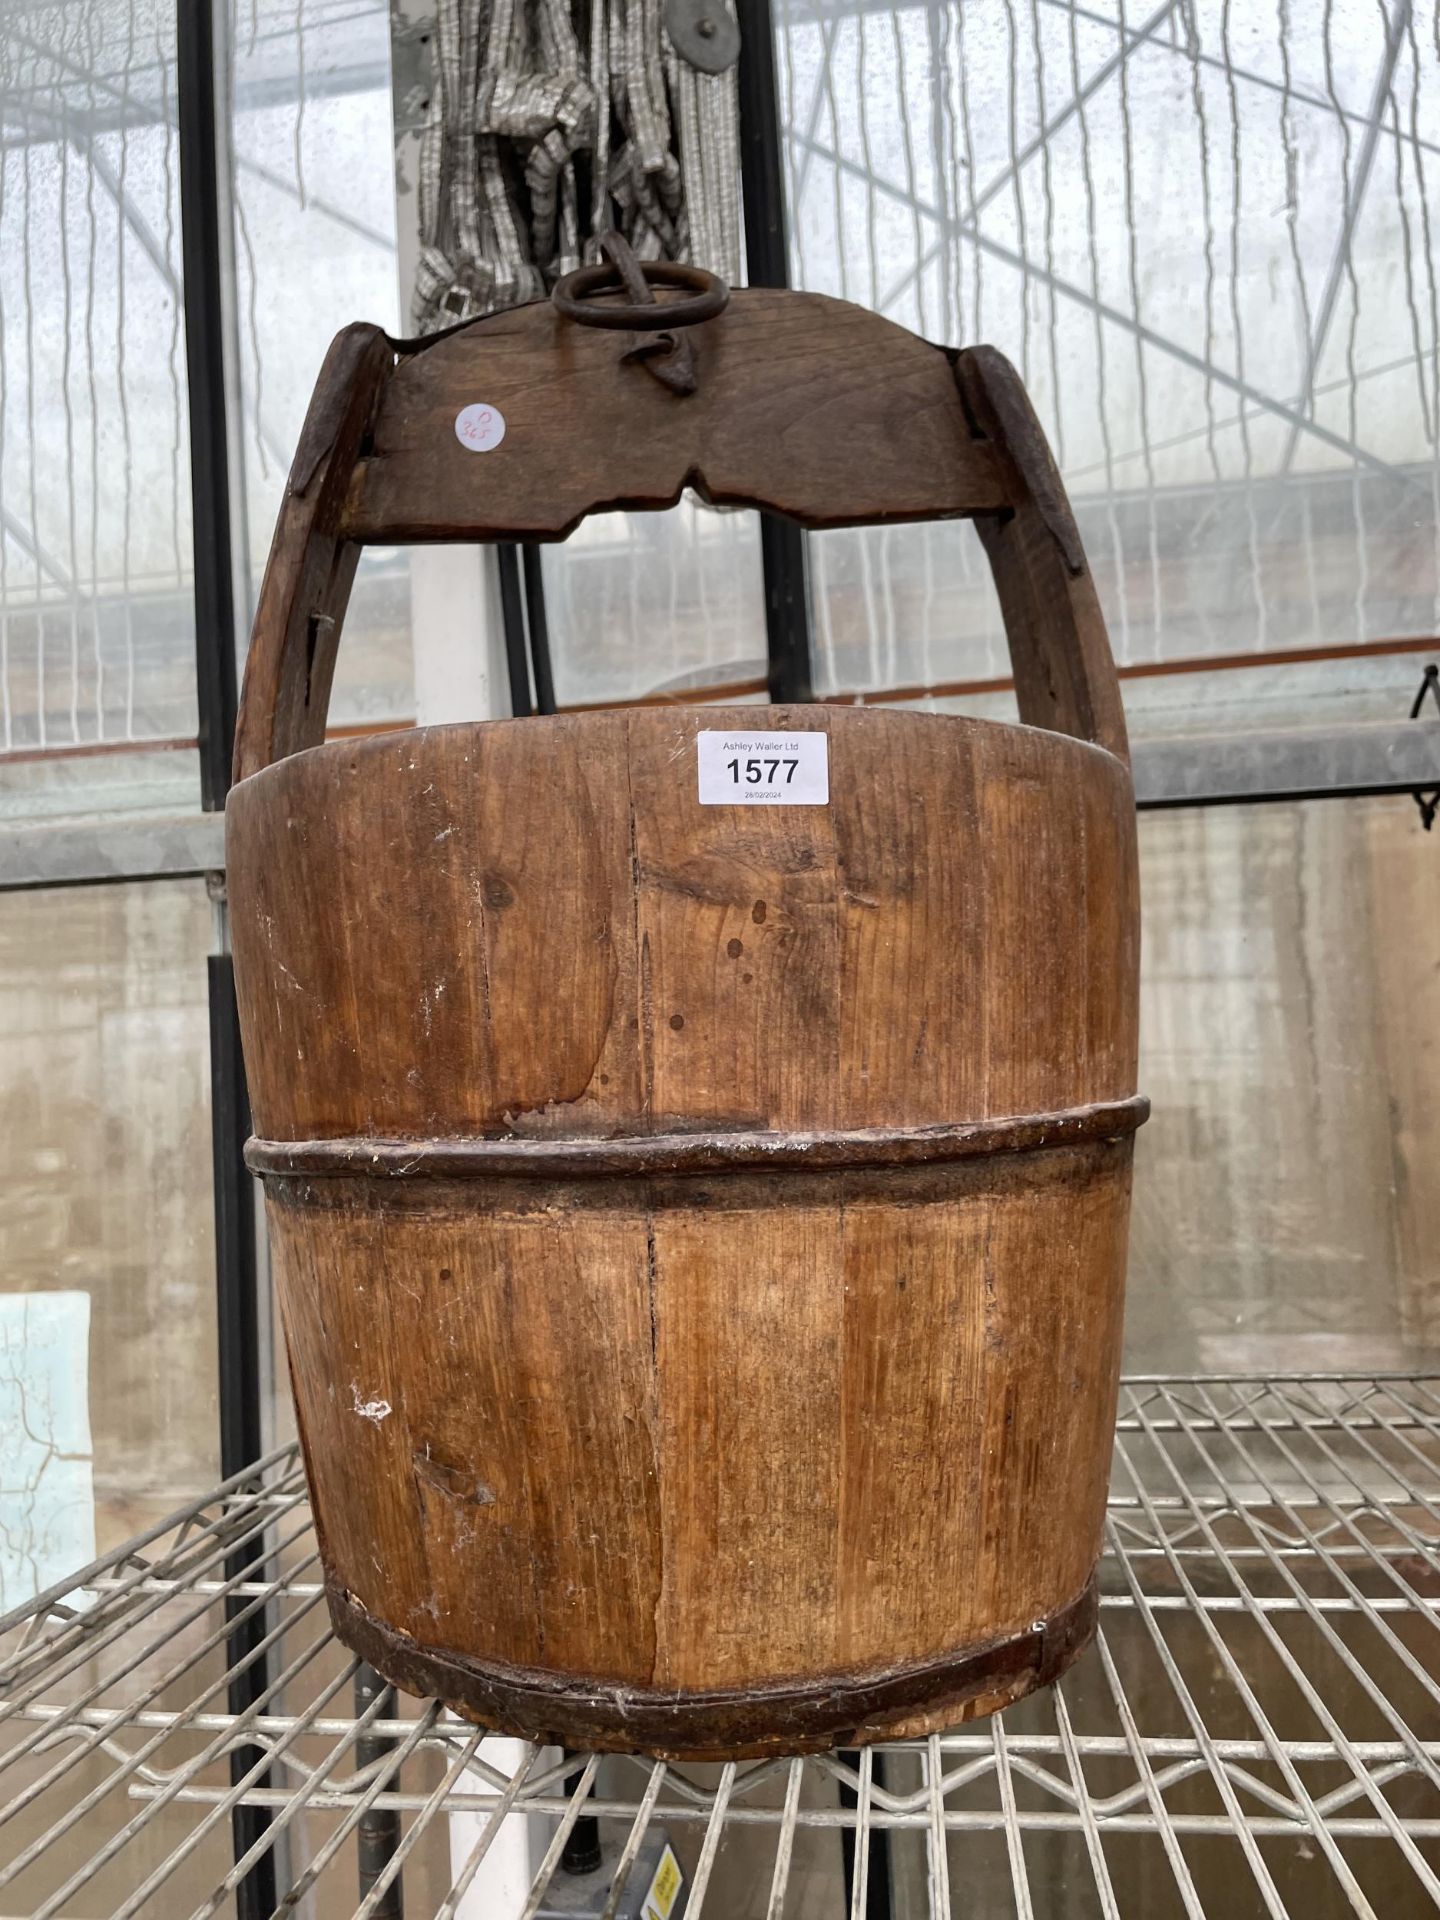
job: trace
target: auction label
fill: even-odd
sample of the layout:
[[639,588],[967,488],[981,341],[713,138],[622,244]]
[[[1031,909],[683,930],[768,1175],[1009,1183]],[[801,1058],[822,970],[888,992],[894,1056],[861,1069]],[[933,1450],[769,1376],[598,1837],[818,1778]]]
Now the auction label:
[[822,731],[748,733],[725,731],[702,731],[697,734],[698,796],[701,805],[826,805],[829,799],[828,735]]
[[469,404],[460,410],[455,419],[455,433],[462,446],[472,451],[487,452],[499,446],[506,434],[506,422],[503,414],[497,407],[479,402]]

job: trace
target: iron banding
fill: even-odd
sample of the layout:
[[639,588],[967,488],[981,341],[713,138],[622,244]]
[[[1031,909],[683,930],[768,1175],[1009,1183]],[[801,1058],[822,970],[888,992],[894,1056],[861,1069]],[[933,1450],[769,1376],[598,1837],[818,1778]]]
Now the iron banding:
[[1042,1114],[924,1127],[807,1131],[717,1131],[583,1138],[486,1137],[402,1140],[348,1136],[331,1140],[285,1141],[251,1138],[244,1155],[251,1171],[259,1175],[362,1176],[384,1179],[484,1176],[551,1180],[755,1170],[810,1172],[842,1168],[911,1167],[1004,1154],[1028,1154],[1122,1138],[1134,1132],[1149,1114],[1149,1099],[1140,1095]]
[[438,1697],[467,1718],[541,1744],[570,1742],[597,1751],[644,1752],[677,1759],[735,1759],[812,1752],[931,1730],[987,1712],[1057,1680],[1094,1636],[1099,1598],[1094,1575],[1075,1598],[1018,1633],[883,1670],[841,1671],[804,1680],[721,1689],[670,1689],[526,1668],[424,1645],[378,1619],[327,1572],[326,1595],[336,1636],[397,1686],[422,1698]]

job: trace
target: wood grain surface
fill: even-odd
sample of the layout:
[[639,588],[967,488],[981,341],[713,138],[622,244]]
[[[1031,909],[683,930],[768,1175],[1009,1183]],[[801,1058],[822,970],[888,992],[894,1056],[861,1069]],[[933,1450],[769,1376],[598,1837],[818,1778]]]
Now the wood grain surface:
[[[948,354],[867,310],[818,295],[740,288],[720,318],[686,330],[697,356],[698,392],[679,398],[626,356],[637,337],[574,325],[545,302],[509,309],[402,356],[379,404],[369,448],[356,470],[343,522],[352,539],[559,538],[591,511],[672,506],[687,485],[720,503],[760,504],[822,527],[871,519],[881,501],[886,519],[921,519],[1001,509],[1010,499],[991,444],[972,433]],[[505,440],[491,453],[474,453],[459,443],[454,426],[460,408],[475,401],[498,407],[506,421]]]
[[[575,1690],[506,1720],[621,1747],[637,1739],[623,1700],[758,1690],[752,1713],[672,1701],[649,1744],[681,1752],[787,1750],[857,1729],[919,1727],[929,1707],[865,1719],[853,1703],[882,1677],[928,1663],[948,1715],[1034,1683],[1004,1648],[1082,1599],[1098,1550],[1118,1358],[1135,1068],[1134,810],[1125,766],[1100,748],[1028,729],[894,711],[801,708],[633,712],[427,729],[295,755],[235,790],[229,827],[236,966],[281,1300],[338,1619],[384,1623],[462,1710],[495,1716],[496,1673],[567,1675]],[[695,732],[763,727],[829,734],[828,807],[701,807]],[[986,1151],[907,1166],[893,1144],[837,1166],[797,1151],[775,1167],[723,1165],[724,1141],[930,1129],[958,1120],[995,1123]],[[661,1151],[638,1175],[622,1159],[578,1179],[573,1156],[651,1139]],[[452,1158],[485,1140],[540,1157],[526,1178]],[[1082,1128],[1008,1123],[1095,1107]],[[816,1690],[780,1713],[773,1690],[809,1676]],[[722,1164],[685,1159],[690,1137]],[[287,1164],[282,1142],[315,1143]]]
[[[1060,1673],[1090,1636],[1118,1369],[1136,1067],[1137,929],[1134,816],[1123,713],[1095,590],[1055,466],[1015,373],[992,349],[940,350],[842,301],[752,290],[694,332],[700,388],[682,399],[625,358],[630,343],[530,306],[419,344],[349,328],[327,358],[286,491],[248,659],[226,833],[236,979],[277,1281],[335,1628],[399,1684],[436,1693],[483,1723],[566,1744],[701,1755],[781,1752],[927,1730],[1001,1705]],[[561,537],[590,511],[671,504],[685,487],[820,526],[974,514],[994,569],[1024,726],[861,708],[661,708],[449,727],[320,745],[349,580],[364,542]],[[698,730],[826,733],[831,797],[823,806],[700,805]],[[460,445],[454,417],[473,401],[500,409],[507,433],[487,454]]]
[[[725,314],[691,331],[699,358],[700,390],[680,398],[626,359],[627,337],[572,325],[545,302],[506,311],[426,342],[392,343],[374,326],[347,327],[327,355],[290,476],[259,600],[236,737],[234,776],[240,781],[277,758],[321,742],[338,633],[363,543],[561,538],[592,511],[672,505],[687,485],[718,502],[762,506],[811,527],[977,516],[1005,614],[1021,719],[1098,743],[1125,758],[1125,725],[1095,590],[1055,465],[1019,380],[1001,354],[984,346],[957,352],[930,345],[872,312],[821,296],[752,288],[735,292]],[[502,411],[507,432],[490,452],[474,452],[456,437],[457,414],[478,401]]]
[[242,779],[273,761],[322,741],[341,629],[361,548],[339,528],[348,479],[394,360],[389,341],[378,328],[357,323],[337,335],[322,367],[283,498],[262,584],[247,657],[234,758],[234,778]]
[[[724,1129],[868,1128],[1044,1113],[1134,1094],[1137,908],[1129,776],[1113,756],[1064,737],[954,716],[802,707],[651,710],[420,729],[293,756],[233,792],[229,828],[235,954],[257,1135],[270,1138],[604,1135]],[[702,807],[697,798],[695,733],[760,725],[828,734],[832,800],[827,807]]]
[[[626,1747],[625,1697],[812,1686],[775,1726],[753,1712],[736,1747],[782,1751],[831,1742],[855,1726],[846,1691],[921,1662],[934,1666],[952,1719],[964,1714],[943,1675],[970,1651],[1021,1636],[1083,1595],[1097,1559],[1114,1403],[1129,1166],[1129,1138],[940,1171],[731,1176],[720,1195],[688,1179],[535,1187],[506,1182],[268,1181],[277,1273],[333,1588],[415,1644],[507,1673],[517,1668],[567,1678],[573,1695],[614,1702],[610,1725],[586,1725],[586,1741]],[[715,1734],[698,1708],[689,1725],[675,1712],[670,1751],[716,1752]],[[544,1733],[574,1739],[560,1690]],[[988,1695],[997,1675],[982,1666],[972,1692]]]

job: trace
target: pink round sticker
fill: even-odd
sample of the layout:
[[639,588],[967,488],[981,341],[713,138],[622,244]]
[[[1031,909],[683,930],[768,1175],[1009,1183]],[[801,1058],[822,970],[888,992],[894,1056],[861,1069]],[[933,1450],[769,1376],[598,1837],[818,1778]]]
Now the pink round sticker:
[[461,444],[471,451],[488,452],[498,446],[505,436],[506,424],[504,417],[498,408],[484,403],[471,403],[458,412],[455,422],[455,433]]

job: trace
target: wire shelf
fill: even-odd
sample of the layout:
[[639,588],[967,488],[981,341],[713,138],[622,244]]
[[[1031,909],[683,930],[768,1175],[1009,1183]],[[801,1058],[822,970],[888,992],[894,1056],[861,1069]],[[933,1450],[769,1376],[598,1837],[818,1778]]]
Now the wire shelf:
[[524,1818],[536,1869],[514,1912],[542,1916],[564,1882],[561,1855],[580,1817],[599,1816],[609,1897],[580,1910],[615,1914],[663,1831],[685,1868],[689,1916],[933,1913],[1104,1914],[1415,1914],[1440,1904],[1440,1377],[1314,1375],[1268,1379],[1133,1377],[1122,1388],[1098,1641],[1058,1688],[958,1732],[841,1755],[709,1767],[500,1745],[439,1709],[396,1695],[333,1640],[325,1613],[302,1473],[293,1448],[283,1449],[0,1621],[0,1914],[15,1915],[278,1913],[388,1920],[403,1912],[469,1920],[487,1855]]

